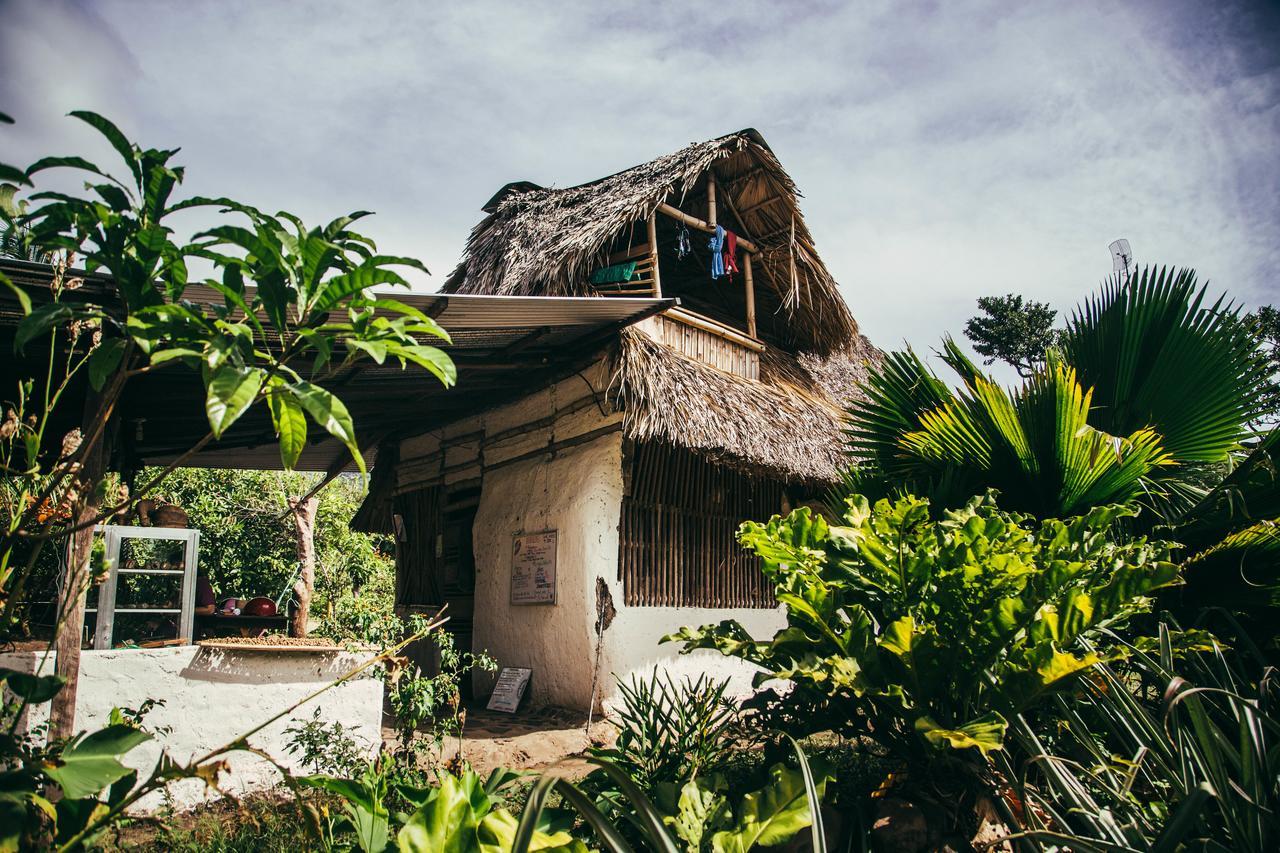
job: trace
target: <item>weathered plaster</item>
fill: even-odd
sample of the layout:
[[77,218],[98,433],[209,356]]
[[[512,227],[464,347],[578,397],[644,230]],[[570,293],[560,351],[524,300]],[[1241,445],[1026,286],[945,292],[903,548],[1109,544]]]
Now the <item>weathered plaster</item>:
[[[164,701],[145,717],[145,726],[157,734],[154,740],[135,749],[123,761],[145,775],[155,764],[162,748],[183,764],[223,745],[347,672],[364,658],[347,652],[318,654],[255,652],[227,652],[186,646],[157,649],[82,651],[76,713],[77,728],[90,730],[106,725],[113,707],[139,708],[148,697]],[[252,737],[249,743],[292,771],[304,771],[297,758],[288,754],[285,729],[310,720],[316,707],[325,723],[340,722],[371,755],[381,742],[382,681],[366,675],[334,687]],[[230,771],[219,778],[226,793],[238,795],[278,784],[282,776],[267,760],[244,752],[229,755]],[[174,806],[185,809],[218,795],[195,779],[170,784]],[[0,667],[34,671],[42,654],[31,651],[0,655]],[[28,729],[47,719],[47,705],[31,709],[26,722]],[[164,802],[158,793],[140,800],[136,811],[153,811]],[[52,656],[42,671],[52,672]]]
[[[530,690],[532,702],[584,707],[590,694],[592,645],[591,622],[594,609],[594,577],[616,574],[618,501],[621,493],[621,435],[616,432],[557,454],[551,459],[540,457],[487,471],[474,527],[476,565],[474,645],[490,652],[502,665],[530,667],[534,672]],[[557,599],[555,605],[509,605],[512,538],[517,533],[557,529]]]
[[[442,481],[449,483],[482,477],[482,489],[474,527],[476,582],[473,646],[494,656],[501,665],[532,667],[531,700],[537,704],[556,704],[585,710],[590,701],[595,652],[595,578],[602,577],[609,584],[618,613],[602,644],[597,701],[617,695],[613,674],[625,679],[660,666],[681,675],[707,672],[718,678],[731,677],[733,693],[749,693],[753,668],[710,651],[680,656],[676,644],[658,645],[661,637],[682,627],[736,618],[755,636],[770,637],[785,621],[778,610],[625,607],[618,572],[618,536],[623,492],[621,432],[614,432],[577,446],[513,461],[554,444],[620,423],[622,415],[590,399],[591,392],[604,393],[610,381],[607,363],[599,362],[584,372],[512,403],[401,443],[400,491]],[[517,533],[558,529],[557,604],[513,606],[509,604],[512,537]],[[493,677],[476,675],[477,695],[488,693]]]

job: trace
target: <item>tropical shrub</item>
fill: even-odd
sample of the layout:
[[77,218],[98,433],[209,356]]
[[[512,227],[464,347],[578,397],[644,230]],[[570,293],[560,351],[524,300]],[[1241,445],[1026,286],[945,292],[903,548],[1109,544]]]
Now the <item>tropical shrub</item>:
[[1022,363],[1023,383],[1008,390],[983,373],[947,338],[940,356],[961,381],[956,391],[932,373],[913,351],[890,353],[862,389],[865,398],[849,411],[850,471],[828,500],[838,512],[848,494],[861,493],[876,497],[913,493],[930,499],[935,507],[956,507],[986,488],[998,489],[1003,507],[1045,517],[1064,517],[1109,503],[1131,503],[1144,509],[1132,527],[1183,544],[1188,594],[1164,601],[1188,621],[1207,604],[1245,611],[1263,643],[1276,643],[1280,622],[1280,502],[1275,433],[1255,434],[1257,420],[1269,411],[1274,363],[1259,342],[1258,323],[1221,298],[1210,304],[1193,271],[1148,268],[1125,282],[1113,280],[1075,312],[1051,349]]
[[404,659],[386,672],[387,698],[394,715],[400,758],[439,754],[447,739],[455,738],[458,745],[458,761],[462,759],[462,735],[465,724],[465,708],[462,701],[461,682],[475,669],[491,672],[497,669],[497,662],[485,652],[459,652],[452,634],[440,628],[423,632],[429,624],[423,617],[414,615],[402,629],[406,633],[425,637],[424,641],[434,645],[438,658],[438,668],[435,675],[425,675],[420,668]]
[[[1080,850],[1111,849],[1207,849],[1269,851],[1280,845],[1280,696],[1273,669],[1266,666],[1242,637],[1240,649],[1230,651],[1213,642],[1203,651],[1177,656],[1169,630],[1161,625],[1160,643],[1153,652],[1130,645],[1127,658],[1114,667],[1099,663],[1074,697],[1056,697],[1039,726],[1018,718],[1012,731],[1021,762],[1006,764],[1026,836]],[[1155,686],[1158,702],[1143,700],[1134,687]]]
[[[628,831],[624,831],[578,787],[557,775],[543,774],[534,785],[518,820],[502,804],[500,790],[528,775],[500,769],[483,780],[471,770],[438,774],[435,784],[420,787],[397,780],[394,763],[386,753],[355,777],[314,776],[298,778],[297,783],[338,796],[344,805],[337,817],[313,808],[308,825],[321,849],[341,849],[352,835],[362,851],[474,851],[478,853],[507,853],[539,850],[588,853],[584,833],[613,853],[629,853],[633,850],[739,853],[784,842],[810,826],[813,851],[826,853],[820,806],[828,775],[815,774],[799,745],[792,742],[799,769],[774,766],[767,786],[739,797],[730,797],[717,777],[690,781],[655,802],[622,769],[602,759],[591,759],[622,794]],[[395,797],[409,806],[404,810],[388,808],[387,802]],[[558,793],[564,807],[549,808],[549,797]]]
[[[735,704],[725,696],[729,680],[717,682],[704,674],[678,681],[669,673],[661,673],[656,668],[645,679],[634,675],[628,683],[618,682],[622,705],[612,722],[619,728],[613,747],[592,749],[591,754],[620,768],[646,792],[651,793],[658,784],[675,785],[677,789],[693,779],[719,768],[734,748]],[[603,782],[607,777],[598,771],[592,778]]]
[[366,763],[366,757],[356,741],[341,722],[326,723],[321,718],[321,711],[316,708],[311,719],[298,725],[286,728],[284,732],[289,738],[286,750],[290,755],[294,755],[315,774],[328,773],[342,775],[353,774]]
[[1196,503],[1229,469],[1259,409],[1269,370],[1235,308],[1221,300],[1208,305],[1193,270],[1146,269],[1126,283],[1113,280],[1071,317],[1056,349],[1028,369],[1024,385],[1007,391],[983,373],[947,338],[942,359],[958,376],[962,387],[955,392],[910,351],[890,354],[865,386],[866,400],[850,409],[851,490],[869,494],[911,493],[927,497],[940,506],[954,507],[987,488],[999,489],[1005,507],[1043,517],[1064,517],[1102,504],[1141,499],[1159,519],[1171,520]]
[[1178,568],[1166,559],[1170,545],[1138,538],[1122,543],[1116,535],[1116,524],[1134,511],[1118,506],[1098,507],[1077,518],[1036,521],[1026,515],[1001,511],[989,494],[932,520],[928,500],[911,497],[871,504],[861,495],[849,500],[840,526],[802,509],[764,523],[746,522],[739,531],[742,544],[759,555],[787,615],[787,625],[769,641],[757,641],[735,620],[680,631],[664,639],[683,642],[683,651],[712,648],[762,667],[756,683],[783,678],[795,686],[786,699],[789,725],[799,734],[826,729],[869,736],[908,760],[923,761],[953,750],[1001,750],[1009,717],[1076,683],[1077,676],[1108,655],[1083,643],[1148,607],[1147,593],[1178,582]]

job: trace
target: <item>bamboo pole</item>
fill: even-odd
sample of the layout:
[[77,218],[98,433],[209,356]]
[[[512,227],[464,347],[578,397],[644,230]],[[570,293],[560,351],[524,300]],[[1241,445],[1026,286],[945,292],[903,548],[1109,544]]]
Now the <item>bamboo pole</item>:
[[[715,227],[700,219],[684,212],[673,206],[664,202],[658,206],[657,211],[688,226],[709,233],[715,232]],[[739,247],[749,252],[759,252],[758,248],[754,242],[740,236],[737,241]]]
[[748,335],[752,338],[757,338],[756,308],[754,287],[752,254],[746,253],[744,259],[744,281],[747,317],[747,327]]
[[655,298],[661,298],[662,294],[660,276],[656,230],[656,214],[650,214],[647,221],[647,234],[653,266],[653,290]]
[[717,224],[717,210],[716,203],[717,185],[713,175],[708,172],[707,179],[708,211],[707,223],[714,229]]

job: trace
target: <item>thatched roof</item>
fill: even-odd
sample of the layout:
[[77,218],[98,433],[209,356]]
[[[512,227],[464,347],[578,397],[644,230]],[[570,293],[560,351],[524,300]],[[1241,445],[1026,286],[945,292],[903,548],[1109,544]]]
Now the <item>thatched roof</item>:
[[445,292],[523,295],[595,295],[588,281],[591,271],[603,265],[610,252],[626,246],[626,236],[664,202],[678,206],[711,168],[722,191],[721,205],[738,221],[742,235],[758,245],[756,297],[787,322],[787,348],[827,355],[842,349],[857,337],[857,327],[831,275],[814,248],[813,239],[799,211],[796,186],[757,131],[749,129],[688,147],[588,184],[555,190],[521,182],[504,187],[486,206],[490,214],[471,231],[463,259],[443,288]]
[[844,445],[842,410],[882,353],[859,335],[850,347],[824,358],[808,355],[796,356],[771,348],[762,355],[759,381],[732,375],[689,357],[639,331],[631,328],[622,332],[612,395],[624,410],[624,434],[637,441],[658,441],[685,447],[748,474],[807,484],[834,483],[849,464]]

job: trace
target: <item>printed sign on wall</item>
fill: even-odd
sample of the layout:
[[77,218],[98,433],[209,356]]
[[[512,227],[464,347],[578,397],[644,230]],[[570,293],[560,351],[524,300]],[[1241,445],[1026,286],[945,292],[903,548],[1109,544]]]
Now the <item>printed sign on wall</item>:
[[513,535],[510,604],[515,605],[556,604],[556,574],[557,530]]

